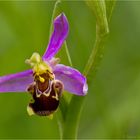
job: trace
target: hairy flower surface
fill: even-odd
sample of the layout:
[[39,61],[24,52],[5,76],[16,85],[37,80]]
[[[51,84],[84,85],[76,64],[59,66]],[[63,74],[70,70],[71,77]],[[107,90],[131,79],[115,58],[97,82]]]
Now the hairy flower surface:
[[32,69],[17,73],[0,77],[0,92],[30,92],[30,95],[31,93],[33,99],[29,104],[27,108],[29,115],[36,114],[42,116],[48,116],[54,113],[58,107],[60,98],[62,94],[63,90],[66,90],[73,94],[77,95],[82,96],[86,95],[88,88],[86,81],[86,78],[77,70],[71,67],[63,65],[64,64],[57,64],[59,63],[59,59],[54,57],[55,55],[60,49],[68,34],[69,29],[69,25],[66,17],[63,12],[62,14],[61,14],[55,18],[54,23],[54,30],[52,34],[46,51],[42,57],[37,53],[33,53],[33,54],[30,59],[27,59],[26,62],[27,63],[32,67]]

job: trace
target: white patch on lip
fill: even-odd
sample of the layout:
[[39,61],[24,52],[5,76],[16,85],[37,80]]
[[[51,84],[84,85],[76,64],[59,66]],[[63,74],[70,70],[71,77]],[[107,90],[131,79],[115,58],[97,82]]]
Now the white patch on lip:
[[70,75],[73,74],[69,71],[63,71],[64,74]]
[[88,86],[86,82],[83,87],[83,91],[84,95],[86,95],[88,91]]

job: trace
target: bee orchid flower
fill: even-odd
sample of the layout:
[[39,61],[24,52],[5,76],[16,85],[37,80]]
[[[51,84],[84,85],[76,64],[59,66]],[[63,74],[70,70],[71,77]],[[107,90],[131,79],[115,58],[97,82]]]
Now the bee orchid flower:
[[86,95],[88,88],[86,81],[86,78],[77,70],[71,67],[63,65],[64,64],[58,64],[59,62],[59,58],[54,57],[56,54],[60,49],[68,34],[69,30],[69,26],[68,21],[64,13],[61,14],[55,18],[54,23],[54,30],[50,38],[50,40],[46,51],[42,57],[37,53],[33,53],[33,54],[29,60],[28,58],[25,62],[31,66],[31,69],[21,72],[0,77],[0,91],[1,93],[6,92],[28,92],[32,95],[32,99],[27,108],[29,115],[36,114],[40,116],[49,116],[53,114],[57,109],[58,108],[60,99],[62,95],[63,90],[65,90],[73,94],[77,95],[82,96]]

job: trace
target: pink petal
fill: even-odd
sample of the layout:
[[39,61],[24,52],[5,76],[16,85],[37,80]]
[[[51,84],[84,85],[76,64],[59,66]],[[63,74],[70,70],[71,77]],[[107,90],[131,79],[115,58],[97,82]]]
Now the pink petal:
[[57,64],[54,68],[54,70],[55,78],[63,82],[64,86],[64,89],[70,92],[71,93],[81,96],[87,95],[86,94],[88,90],[88,87],[86,82],[86,78],[77,70],[72,68],[71,67],[60,64]]
[[61,14],[55,18],[54,23],[54,30],[52,34],[51,38],[46,51],[43,56],[44,61],[45,60],[49,60],[50,59],[58,52],[61,47],[61,46],[66,38],[68,34],[69,27],[67,19],[65,15],[64,14],[63,12],[62,14]]
[[32,70],[28,70],[14,74],[4,76],[0,77],[0,92],[25,92],[29,84],[31,84],[33,81]]

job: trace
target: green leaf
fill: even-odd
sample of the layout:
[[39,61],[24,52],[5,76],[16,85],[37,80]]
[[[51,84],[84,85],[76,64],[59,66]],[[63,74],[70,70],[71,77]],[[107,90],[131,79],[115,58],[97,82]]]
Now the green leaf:
[[106,8],[106,13],[108,21],[109,24],[112,14],[116,1],[117,0],[105,0]]
[[[86,1],[86,2],[90,8],[94,11],[94,16],[95,14],[97,22],[96,25],[96,36],[95,43],[91,52],[88,62],[85,67],[84,72],[88,79],[88,83],[90,83],[91,79],[95,76],[97,70],[100,62],[103,57],[103,53],[105,41],[107,36],[109,32],[105,32],[106,31],[109,31],[108,21],[110,21],[110,20],[115,3],[115,1],[113,0],[109,1],[99,0],[97,1]],[[107,29],[105,30],[104,31],[104,33],[102,33],[103,29],[103,27]]]
[[74,94],[69,105],[66,118],[65,117],[65,121],[63,131],[63,139],[75,139],[77,138],[77,134],[79,126],[80,117],[82,110],[83,106],[83,102],[85,98],[86,97],[76,96]]
[[96,18],[97,25],[99,26],[100,31],[100,35],[103,36],[104,36],[104,35],[109,33],[109,29],[108,24],[106,13],[106,4],[104,0],[93,0],[89,1],[86,1],[87,5],[92,9]]

